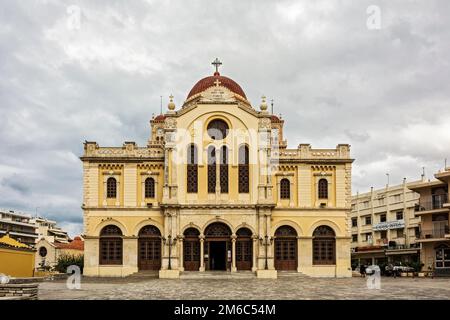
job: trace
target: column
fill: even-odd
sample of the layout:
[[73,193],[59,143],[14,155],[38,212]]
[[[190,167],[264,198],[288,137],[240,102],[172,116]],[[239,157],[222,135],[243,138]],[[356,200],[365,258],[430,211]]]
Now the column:
[[205,271],[204,260],[204,236],[201,235],[199,236],[200,240],[200,266],[199,271],[201,272]]
[[290,207],[294,207],[294,190],[295,186],[294,182],[290,179],[289,178],[290,186],[290,192],[289,205]]
[[145,202],[145,176],[142,175],[140,176],[142,181],[141,182],[141,206],[144,207],[145,207],[146,203]]
[[276,181],[277,193],[277,206],[280,207],[281,205],[280,189],[280,178],[279,180],[276,176],[277,182]]
[[103,206],[107,206],[107,179],[104,174],[103,177]]
[[257,235],[253,235],[252,240],[253,240],[252,253],[252,271],[256,271],[258,269],[257,264],[257,257],[258,253],[257,246],[258,237]]
[[299,236],[297,236],[297,272],[301,272],[301,264],[303,260],[301,249],[301,245],[302,245],[301,241],[301,237]]
[[120,206],[121,189],[120,176],[117,178],[116,179],[117,182],[116,187],[116,200],[115,204],[116,206]]
[[184,241],[184,236],[180,236],[179,239],[179,269],[180,271],[184,271],[184,261],[183,263],[184,255],[184,244],[183,239]]
[[154,179],[154,196],[156,204],[156,206],[159,206],[158,195],[158,177],[157,175],[153,177]]
[[236,264],[236,240],[237,236],[236,235],[232,235],[231,237],[232,245],[232,261],[231,272],[235,272],[237,271]]

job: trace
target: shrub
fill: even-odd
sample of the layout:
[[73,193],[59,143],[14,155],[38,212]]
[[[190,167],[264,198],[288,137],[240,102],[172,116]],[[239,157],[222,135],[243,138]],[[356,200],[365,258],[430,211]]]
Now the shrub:
[[58,257],[55,267],[56,270],[61,273],[65,273],[67,272],[67,268],[72,265],[75,265],[79,267],[81,271],[81,273],[83,272],[84,262],[84,256],[82,255],[77,255],[63,254]]
[[425,265],[421,262],[417,262],[413,261],[414,262],[410,262],[409,265],[410,267],[414,268],[415,273],[416,272],[420,272],[422,268]]

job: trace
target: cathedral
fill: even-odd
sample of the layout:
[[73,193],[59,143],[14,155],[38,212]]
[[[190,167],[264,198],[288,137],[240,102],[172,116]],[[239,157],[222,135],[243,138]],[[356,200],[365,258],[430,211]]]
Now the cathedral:
[[125,142],[120,147],[100,147],[96,142],[86,141],[81,159],[83,164],[83,211],[85,248],[84,275],[89,276],[126,276],[145,270],[155,270],[161,278],[178,278],[180,274],[220,270],[232,273],[245,271],[261,278],[276,278],[278,273],[287,271],[317,277],[351,277],[350,246],[351,168],[352,161],[349,144],[341,144],[329,149],[313,149],[310,144],[299,144],[297,148],[289,149],[283,133],[284,120],[269,112],[265,96],[258,107],[252,106],[241,86],[233,80],[219,73],[220,60],[213,61],[215,72],[197,82],[189,92],[183,104],[177,108],[171,95],[166,112],[150,120],[150,136],[146,146],[139,146],[134,142]]

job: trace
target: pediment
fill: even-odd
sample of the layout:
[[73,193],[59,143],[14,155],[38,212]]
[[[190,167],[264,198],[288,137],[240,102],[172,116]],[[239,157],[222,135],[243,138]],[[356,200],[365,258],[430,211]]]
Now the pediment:
[[199,101],[204,102],[236,102],[237,100],[233,92],[227,88],[222,86],[215,86],[207,89],[201,93]]

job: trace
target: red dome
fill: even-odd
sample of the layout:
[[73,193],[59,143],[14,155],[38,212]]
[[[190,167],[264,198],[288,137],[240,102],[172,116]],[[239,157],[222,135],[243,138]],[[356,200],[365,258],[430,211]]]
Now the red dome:
[[219,80],[219,85],[227,88],[231,91],[237,94],[246,99],[247,99],[245,94],[242,88],[233,80],[227,77],[222,76],[217,72],[212,76],[206,77],[198,81],[191,90],[188,95],[187,99],[202,92],[211,87],[216,86],[216,81]]
[[161,114],[157,116],[152,120],[157,121],[163,121],[165,120],[165,116],[162,114]]
[[281,120],[278,116],[274,115],[271,115],[271,121],[274,122],[283,122],[283,120]]

